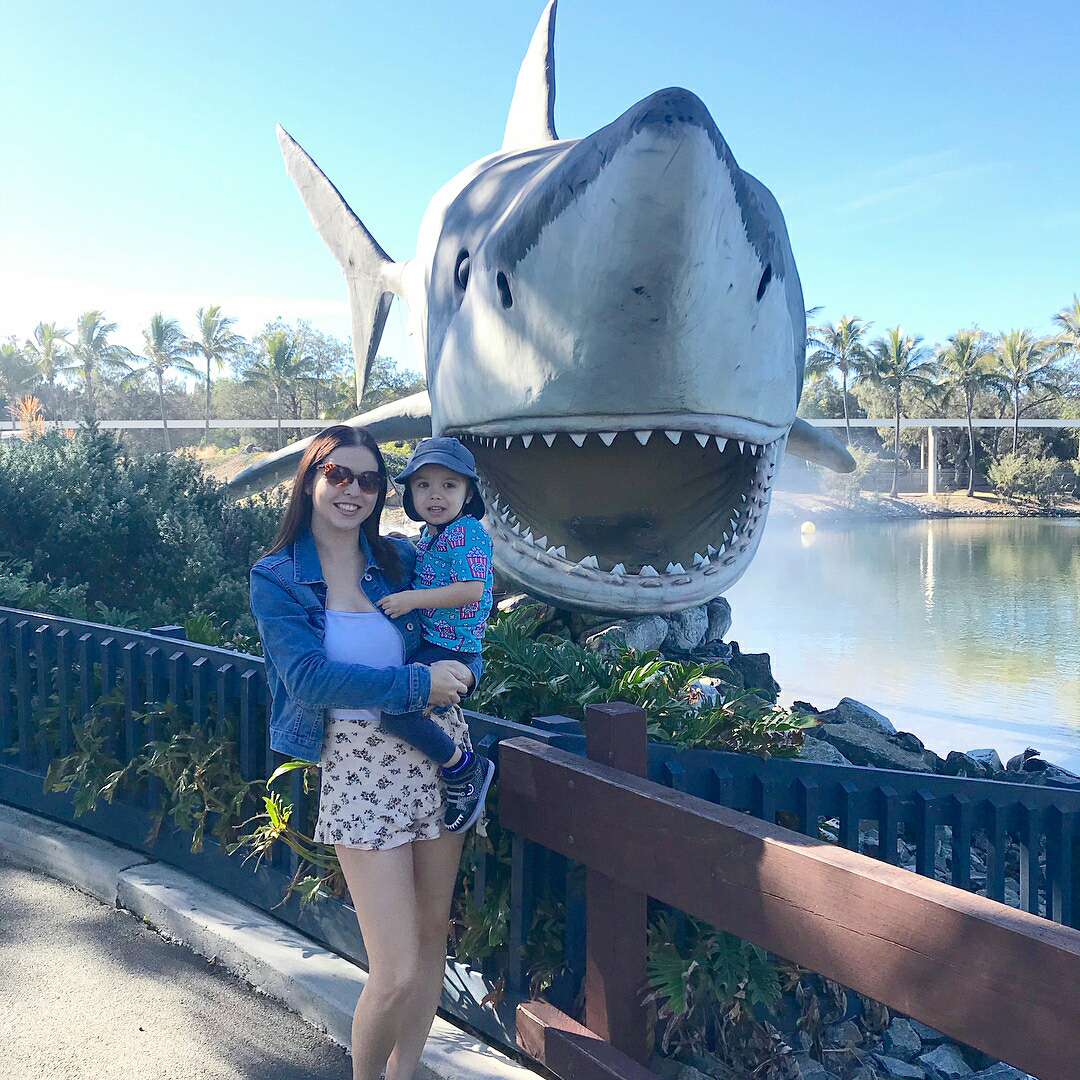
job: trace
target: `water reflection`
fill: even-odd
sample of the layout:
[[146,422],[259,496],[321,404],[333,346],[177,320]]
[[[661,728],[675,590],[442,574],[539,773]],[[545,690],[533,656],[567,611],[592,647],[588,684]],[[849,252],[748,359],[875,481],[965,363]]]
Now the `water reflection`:
[[824,528],[809,536],[787,521],[770,521],[757,556],[745,578],[728,592],[735,618],[731,632],[745,651],[768,651],[786,702],[798,697],[826,709],[844,695],[858,698],[889,716],[901,728],[915,732],[936,752],[994,746],[1004,758],[1032,744],[1057,763],[1080,770],[1080,521],[1031,519],[995,520],[948,519]]

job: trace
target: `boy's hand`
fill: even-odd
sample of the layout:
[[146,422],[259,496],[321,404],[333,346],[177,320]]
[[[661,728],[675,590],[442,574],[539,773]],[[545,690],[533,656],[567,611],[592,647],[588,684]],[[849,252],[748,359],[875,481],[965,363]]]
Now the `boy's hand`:
[[407,590],[388,595],[377,602],[379,608],[390,618],[397,618],[415,610],[421,605],[417,599],[418,593],[413,590]]

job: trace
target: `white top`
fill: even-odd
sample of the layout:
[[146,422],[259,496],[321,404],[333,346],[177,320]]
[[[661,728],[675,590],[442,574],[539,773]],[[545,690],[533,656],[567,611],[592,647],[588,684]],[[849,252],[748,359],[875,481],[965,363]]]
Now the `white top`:
[[[400,633],[388,618],[380,612],[347,612],[327,609],[324,645],[327,659],[375,668],[399,667],[404,664],[403,641]],[[338,719],[379,721],[382,713],[377,709],[354,709],[332,708],[327,711],[331,718]]]

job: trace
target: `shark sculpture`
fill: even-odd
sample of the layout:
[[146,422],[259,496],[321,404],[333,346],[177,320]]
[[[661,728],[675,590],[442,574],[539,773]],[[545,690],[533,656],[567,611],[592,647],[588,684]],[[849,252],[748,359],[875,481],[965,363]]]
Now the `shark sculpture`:
[[[855,463],[836,441],[795,418],[803,380],[805,332],[803,297],[782,214],[770,191],[739,167],[703,102],[684,88],[661,89],[586,139],[560,139],[554,131],[554,0],[541,17],[518,77],[501,150],[470,165],[434,195],[421,223],[414,260],[392,262],[318,167],[285,131],[277,129],[286,165],[320,234],[344,270],[350,293],[358,401],[394,295],[408,305],[410,330],[424,353],[428,391],[351,419],[383,441],[443,433],[461,438],[475,453],[499,570],[526,591],[567,607],[620,614],[676,611],[714,599],[744,574],[760,542],[777,466],[785,450],[845,472]],[[294,471],[303,440],[248,468],[232,481],[240,491],[268,487]]]

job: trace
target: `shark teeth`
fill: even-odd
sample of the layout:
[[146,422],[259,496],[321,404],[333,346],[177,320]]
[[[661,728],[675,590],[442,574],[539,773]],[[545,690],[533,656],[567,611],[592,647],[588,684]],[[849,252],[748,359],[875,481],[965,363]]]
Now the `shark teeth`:
[[[691,434],[703,450],[713,441],[719,454],[724,453],[730,440],[735,442],[741,454],[753,459],[745,489],[732,495],[727,511],[728,524],[715,543],[706,544],[702,549],[641,566],[635,573],[622,560],[607,569],[595,553],[580,557],[577,551],[568,557],[565,543],[545,534],[534,538],[534,529],[484,477],[482,459],[480,490],[491,514],[488,520],[493,536],[504,545],[506,558],[532,560],[551,571],[604,583],[623,590],[638,587],[653,590],[680,589],[720,574],[734,573],[726,568],[746,563],[747,553],[756,545],[761,524],[765,520],[775,471],[782,451],[783,439],[762,444],[705,433],[672,429],[659,429],[672,444],[678,445],[684,434]],[[538,434],[550,448],[561,433],[576,446],[582,446],[589,434],[595,434],[606,448],[612,446],[620,432],[606,431],[529,433],[525,435],[461,436],[466,441],[492,448],[496,454],[510,448],[519,437],[523,451],[528,449]],[[634,430],[623,434],[633,434],[639,444],[646,446],[655,430]],[[547,523],[546,532],[551,533],[552,525]],[[690,561],[689,571],[682,560]],[[656,568],[667,563],[663,571]]]

